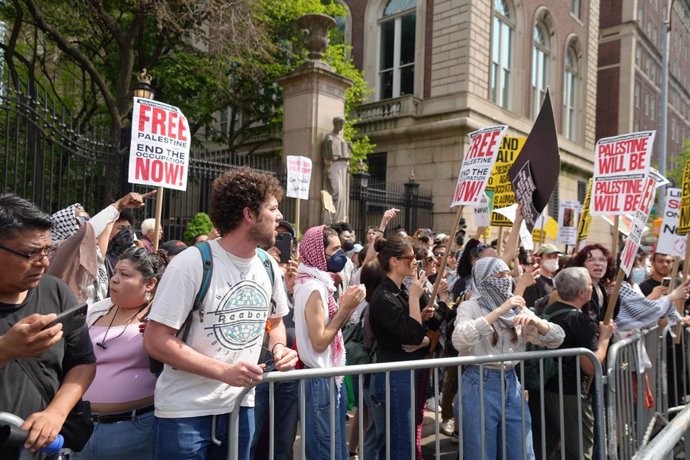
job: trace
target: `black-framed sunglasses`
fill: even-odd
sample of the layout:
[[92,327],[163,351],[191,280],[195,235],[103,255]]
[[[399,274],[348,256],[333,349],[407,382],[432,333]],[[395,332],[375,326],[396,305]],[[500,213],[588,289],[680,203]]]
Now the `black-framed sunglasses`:
[[46,257],[50,257],[56,250],[56,246],[49,246],[27,252],[22,251],[11,248],[4,245],[0,244],[0,249],[4,250],[11,253],[21,257],[32,263],[36,262]]

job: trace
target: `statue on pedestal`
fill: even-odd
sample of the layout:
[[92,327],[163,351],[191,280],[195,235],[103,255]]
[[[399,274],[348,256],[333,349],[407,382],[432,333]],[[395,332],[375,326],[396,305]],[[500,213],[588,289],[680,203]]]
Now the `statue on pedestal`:
[[333,131],[327,134],[324,139],[321,148],[322,155],[327,172],[328,179],[325,181],[328,192],[332,195],[336,210],[334,222],[347,222],[349,210],[349,160],[352,154],[352,145],[344,139],[343,135],[344,119],[336,116],[333,120]]

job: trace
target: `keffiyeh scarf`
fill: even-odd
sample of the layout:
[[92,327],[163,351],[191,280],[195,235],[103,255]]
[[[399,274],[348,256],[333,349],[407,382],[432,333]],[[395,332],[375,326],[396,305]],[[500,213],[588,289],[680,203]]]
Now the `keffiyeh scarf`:
[[[299,248],[300,260],[301,262],[298,268],[296,283],[303,283],[305,279],[314,279],[320,281],[327,290],[328,294],[328,307],[329,321],[332,320],[337,312],[337,307],[334,295],[336,289],[335,284],[331,275],[327,270],[327,264],[325,252],[323,232],[325,225],[309,228],[305,233]],[[342,331],[338,331],[337,335],[331,344],[331,358],[333,365],[339,367],[345,365],[345,351]],[[343,378],[337,376],[336,381],[338,390],[340,390]]]
[[53,244],[59,243],[73,235],[79,228],[79,224],[76,219],[76,208],[82,209],[82,207],[79,203],[75,203],[66,208],[60,210],[51,215],[50,219],[53,224],[51,231],[51,237]]
[[[492,277],[498,273],[505,272],[510,270],[506,263],[501,259],[494,257],[486,257],[478,260],[472,270],[472,279],[480,295],[476,300],[482,309],[488,313],[494,310],[506,301],[513,296],[512,289],[512,280],[509,276],[500,278]],[[512,322],[517,313],[511,309],[498,319],[505,327],[512,327]]]

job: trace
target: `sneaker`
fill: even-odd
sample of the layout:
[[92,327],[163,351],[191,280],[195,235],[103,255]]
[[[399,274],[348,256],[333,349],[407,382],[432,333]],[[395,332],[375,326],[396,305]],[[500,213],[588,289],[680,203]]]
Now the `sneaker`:
[[432,398],[427,399],[425,406],[427,410],[434,412],[441,412],[441,408],[434,397],[430,397]]
[[450,437],[450,439],[451,443],[455,444],[459,444],[459,433],[454,431]]
[[454,432],[454,421],[453,419],[449,419],[441,422],[440,427],[440,432],[447,436],[452,436]]

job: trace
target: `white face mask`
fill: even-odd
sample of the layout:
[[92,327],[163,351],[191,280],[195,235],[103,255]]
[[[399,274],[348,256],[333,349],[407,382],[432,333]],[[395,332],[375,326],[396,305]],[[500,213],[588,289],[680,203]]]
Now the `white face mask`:
[[558,270],[559,266],[559,264],[558,259],[548,259],[543,262],[542,267],[546,270],[552,273],[553,273]]

